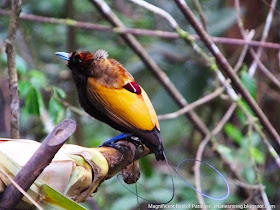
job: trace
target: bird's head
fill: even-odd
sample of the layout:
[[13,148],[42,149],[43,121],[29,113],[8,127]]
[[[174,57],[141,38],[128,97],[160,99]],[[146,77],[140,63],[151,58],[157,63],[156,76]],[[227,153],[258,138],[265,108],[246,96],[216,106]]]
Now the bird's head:
[[94,53],[93,53],[86,51],[78,53],[74,52],[69,53],[63,52],[56,52],[55,54],[61,58],[67,61],[66,65],[69,67],[73,74],[82,75],[86,77],[94,76],[96,74],[94,66],[95,66],[95,63],[101,59],[107,59],[108,55],[108,53],[104,50],[98,50]]
[[113,88],[120,88],[126,85],[126,84],[134,81],[134,79],[130,73],[117,61],[111,58],[108,58],[108,53],[104,50],[100,49],[93,53],[87,52],[82,52],[78,53],[74,52],[70,53],[60,52],[54,53],[63,59],[67,61],[67,65],[72,71],[73,78],[77,83],[77,80],[84,80],[88,78],[93,78],[98,80],[98,82],[105,86]]

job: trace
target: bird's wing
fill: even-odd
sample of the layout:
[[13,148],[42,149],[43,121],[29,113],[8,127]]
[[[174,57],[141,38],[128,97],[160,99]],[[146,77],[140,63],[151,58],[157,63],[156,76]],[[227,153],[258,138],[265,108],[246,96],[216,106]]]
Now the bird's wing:
[[89,100],[96,106],[94,107],[102,106],[102,109],[106,111],[106,115],[113,121],[118,124],[132,130],[137,129],[150,131],[154,129],[156,126],[159,131],[159,125],[157,117],[153,107],[145,91],[141,87],[141,94],[137,94],[130,91],[124,88],[115,89],[106,87],[100,84],[93,78],[88,78],[87,91],[89,92],[87,93]]

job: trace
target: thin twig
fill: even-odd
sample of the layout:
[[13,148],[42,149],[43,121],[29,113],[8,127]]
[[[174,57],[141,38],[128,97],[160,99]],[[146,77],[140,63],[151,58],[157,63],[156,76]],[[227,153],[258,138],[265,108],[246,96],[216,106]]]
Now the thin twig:
[[[140,43],[136,39],[133,35],[129,34],[122,34],[121,36],[125,41],[135,52],[147,66],[152,72],[160,82],[165,89],[171,96],[178,105],[182,108],[188,104],[186,100],[182,95],[164,72],[157,64],[148,54]],[[107,20],[115,27],[125,28],[125,25],[121,21],[112,11],[105,1],[101,0],[90,0]],[[197,115],[195,112],[191,111],[185,115],[192,121],[192,122],[199,132],[204,136],[209,132],[206,126]]]
[[[250,154],[251,160],[256,176],[256,181],[260,186],[260,190],[264,205],[265,205],[265,209],[270,210],[271,210],[269,201],[267,195],[265,191],[265,187],[263,186],[262,181],[261,173],[256,162],[255,158]],[[253,146],[252,139],[253,139],[252,135],[253,133],[254,121],[249,118],[248,119],[248,130],[247,132],[249,143],[248,153],[250,153],[250,147],[251,149]]]
[[[176,39],[180,37],[178,33],[166,31],[157,30],[153,30],[133,28],[122,28],[116,27],[112,28],[112,27],[99,24],[95,24],[86,22],[78,21],[68,18],[64,19],[34,15],[31,14],[21,13],[19,18],[21,19],[34,22],[39,22],[51,24],[58,24],[70,26],[85,29],[101,31],[112,33],[123,34],[128,34],[144,36],[152,36],[167,39]],[[258,47],[269,48],[273,49],[280,50],[280,44],[276,43],[268,42],[263,42],[252,40],[248,40],[232,38],[222,37],[211,37],[214,42],[218,44],[239,45],[243,46],[244,45],[248,45],[254,47]],[[0,9],[0,15],[10,16],[10,11]],[[193,40],[200,40],[200,37],[198,35],[192,34]]]
[[16,31],[18,26],[20,11],[21,13],[21,7],[22,1],[20,0],[13,0],[12,3],[12,8],[10,17],[10,21],[7,38],[6,41],[6,50],[8,67],[9,77],[9,85],[11,96],[11,102],[10,109],[11,113],[10,132],[11,138],[18,139],[19,137],[19,103],[18,82],[18,78],[16,64],[16,54],[15,45]]
[[81,116],[93,119],[95,119],[91,117],[91,116],[81,109],[72,105],[68,102],[61,98],[57,96],[54,96],[59,102],[63,104],[63,106],[75,113]]
[[265,208],[267,210],[272,210],[268,197],[265,191],[265,188],[262,184],[260,187],[260,190],[263,202],[264,202]]
[[[277,2],[276,0],[272,0],[270,6],[269,12],[267,16],[264,28],[261,39],[261,42],[265,42],[267,38],[268,34],[273,18],[273,13],[275,9],[276,3]],[[249,75],[254,75],[257,67],[257,62],[254,58],[254,60],[250,67],[248,71]],[[258,48],[256,55],[258,59],[260,58],[262,53],[263,49],[261,46],[260,48]]]
[[[57,126],[54,129],[46,138],[37,150],[30,159],[15,177],[14,180],[24,191],[27,191],[33,183],[45,168],[50,163],[57,152],[71,135],[72,135],[76,128],[76,123],[72,120],[65,120]],[[22,195],[14,185],[8,185],[7,187],[1,196],[0,205],[0,209],[14,209],[17,204],[21,199],[23,195]]]
[[[234,71],[237,72],[241,67],[243,63],[245,57],[248,51],[249,45],[247,44],[245,44],[236,63],[234,67]],[[251,40],[253,37],[255,33],[254,29],[253,31],[252,29],[245,38],[245,40]]]
[[274,159],[279,168],[280,168],[280,158],[278,153],[277,152],[268,140],[265,134],[263,133],[261,128],[255,122],[254,124],[255,119],[254,118],[251,114],[250,111],[248,111],[246,107],[242,106],[239,106],[243,112],[246,116],[248,120],[248,122],[250,122],[252,127],[259,133],[262,138],[262,139],[266,145],[270,154]]
[[[257,125],[253,124],[254,129],[260,134],[264,142],[267,147],[270,154],[274,159],[279,168],[280,168],[280,158],[278,154],[274,148],[268,140],[266,136],[262,131]],[[241,34],[243,37],[243,38],[246,37],[246,32],[244,28],[242,23],[241,16],[239,0],[235,0],[235,7],[237,19],[237,23],[240,30]],[[246,111],[243,106],[239,107],[244,110],[244,112],[250,120],[251,121],[252,121],[252,117],[251,114]],[[254,58],[255,53],[253,49],[250,49],[250,52]],[[260,64],[261,63],[259,59],[255,57],[256,60],[260,62],[257,63]],[[277,84],[277,78],[275,78]],[[260,65],[260,69],[262,69]],[[253,76],[252,74],[251,76]],[[273,79],[272,77],[271,79]]]
[[201,38],[202,40],[213,55],[218,63],[222,69],[228,76],[231,79],[232,83],[237,89],[253,111],[259,119],[263,126],[274,140],[280,145],[280,137],[278,133],[268,119],[259,106],[242,83],[240,79],[221,52],[220,51],[208,35],[204,30],[190,9],[185,1],[181,0],[174,0],[183,13],[190,23],[194,28]]
[[201,6],[199,0],[195,0],[193,1],[196,8],[200,17],[201,22],[205,31],[208,31],[207,26],[207,18],[205,16]]
[[43,107],[40,111],[40,118],[42,123],[44,127],[44,129],[46,133],[50,133],[54,128],[55,126],[51,119],[48,111],[44,108]]
[[[235,104],[234,102],[230,107],[226,113],[220,121],[216,126],[210,135],[207,135],[199,145],[196,155],[196,159],[198,160],[202,160],[203,151],[204,151],[206,146],[209,142],[213,136],[217,135],[219,133],[230,118],[234,112],[237,106],[236,102]],[[201,162],[197,161],[195,163],[194,170],[195,182],[196,188],[198,192],[196,193],[197,195],[198,200],[201,206],[205,206],[205,203],[203,197],[200,192],[202,192],[201,188],[200,175],[200,170]],[[233,168],[232,166],[231,169]],[[235,170],[230,170],[233,171]]]
[[217,97],[221,94],[223,93],[224,89],[223,87],[220,87],[213,92],[199,99],[194,102],[189,104],[185,107],[175,112],[162,115],[159,115],[158,118],[159,120],[163,120],[172,119],[176,118],[188,112],[193,109],[198,107],[199,106],[204,105]]
[[168,21],[172,28],[176,28],[180,26],[178,24],[175,20],[170,14],[162,9],[147,2],[142,0],[129,0],[132,2],[139,5],[140,6],[155,13],[156,14],[157,14],[163,17]]
[[[194,169],[195,185],[198,192],[197,192],[196,192],[199,204],[203,207],[205,207],[202,209],[206,209],[205,206],[205,202],[203,197],[200,192],[202,192],[201,182],[200,169],[201,163],[198,161],[196,161],[195,164]],[[196,159],[198,160],[202,160],[202,158],[203,152],[206,146],[209,142],[211,139],[211,135],[207,135],[199,145],[196,155]]]
[[249,184],[242,182],[239,180],[234,180],[234,183],[239,186],[243,188],[245,188],[249,190],[260,190],[260,189],[262,186],[258,184],[254,185]]
[[233,101],[237,101],[238,97],[234,90],[229,83],[226,82],[226,78],[224,76],[220,71],[216,65],[213,59],[206,54],[194,41],[190,34],[187,32],[181,29],[176,21],[172,16],[162,9],[155,6],[142,0],[129,0],[155,13],[165,18],[169,23],[174,30],[178,32],[178,33],[192,48],[202,59],[206,66],[208,67],[216,73],[218,78],[223,85],[225,87],[228,94],[231,98]]
[[[250,48],[250,52],[252,56],[253,57],[255,62],[258,66],[261,71],[273,84],[279,88],[280,88],[280,81],[268,70],[260,60],[256,53],[255,52],[252,48]],[[249,72],[248,72],[249,75],[253,74]]]
[[[280,88],[280,81],[266,68],[260,60],[260,58],[257,53],[256,54],[253,48],[250,48],[250,52],[252,56],[254,59],[254,63],[256,63],[260,69],[262,73],[263,73],[279,88]],[[242,23],[241,16],[239,0],[235,0],[235,8],[236,12],[237,24],[239,28],[241,34],[244,39],[245,39],[247,33],[246,32],[244,28]],[[254,76],[256,67],[253,66],[253,63],[250,68],[248,73],[250,76]],[[267,33],[265,31],[263,35]],[[268,28],[265,29],[268,30]],[[258,48],[261,49],[263,48]],[[251,68],[251,72],[250,70]]]

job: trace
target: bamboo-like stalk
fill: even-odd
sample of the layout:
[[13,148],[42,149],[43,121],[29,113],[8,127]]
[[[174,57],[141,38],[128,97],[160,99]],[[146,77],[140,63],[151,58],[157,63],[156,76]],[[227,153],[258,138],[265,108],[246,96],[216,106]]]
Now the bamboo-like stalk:
[[[59,192],[65,196],[70,198],[77,202],[82,202],[89,196],[96,191],[101,183],[111,178],[119,172],[125,169],[124,174],[127,183],[135,182],[140,175],[140,171],[137,168],[137,160],[142,157],[150,154],[150,150],[146,147],[140,144],[134,144],[126,140],[123,140],[116,143],[117,149],[109,147],[87,148],[75,145],[67,144],[62,146],[50,164],[45,169],[28,191],[29,195],[42,206],[48,203],[48,198],[44,198],[41,191],[43,185],[46,184]],[[15,177],[19,170],[26,164],[30,157],[34,155],[38,149],[42,145],[36,141],[26,140],[0,139],[0,168],[13,177]],[[0,173],[0,193],[4,191],[6,187],[10,182],[4,175]],[[130,177],[132,168],[134,170],[138,170],[137,177]],[[25,205],[33,204],[24,197]],[[30,174],[25,178],[28,179]],[[135,166],[133,163],[136,161]]]

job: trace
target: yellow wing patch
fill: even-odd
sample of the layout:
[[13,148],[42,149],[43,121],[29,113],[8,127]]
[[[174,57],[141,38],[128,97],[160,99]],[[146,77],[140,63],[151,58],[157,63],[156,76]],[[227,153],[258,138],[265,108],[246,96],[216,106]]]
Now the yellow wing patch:
[[123,88],[119,89],[109,88],[99,84],[94,78],[88,78],[88,84],[87,88],[89,97],[91,97],[95,102],[100,104],[107,112],[108,117],[115,122],[132,129],[151,130],[156,126],[159,131],[159,125],[157,117],[154,109],[145,91],[141,88],[142,94],[138,95],[127,90]]

